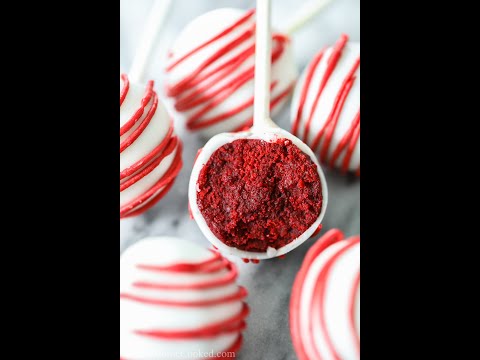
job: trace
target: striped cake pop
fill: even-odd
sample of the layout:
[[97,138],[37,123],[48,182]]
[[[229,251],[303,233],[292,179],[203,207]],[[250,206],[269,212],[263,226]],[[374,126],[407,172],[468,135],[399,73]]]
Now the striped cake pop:
[[173,122],[169,117],[155,90],[153,81],[149,81],[145,87],[129,82],[127,75],[123,74],[120,83],[120,217],[124,218],[140,214],[147,210],[162,198],[172,186],[182,166],[181,152],[182,146],[173,129]]
[[347,35],[342,35],[334,46],[321,50],[307,67],[301,76],[295,89],[292,102],[291,116],[292,122],[292,133],[302,139],[314,151],[321,162],[331,167],[340,169],[344,173],[350,172],[360,175],[360,43],[349,42]]
[[236,284],[237,270],[233,264],[216,252],[178,238],[167,237],[146,238],[126,250],[120,259],[120,352],[122,360],[198,359],[225,353],[233,353],[238,351],[242,342],[242,331],[246,328],[245,319],[250,309],[243,300],[247,294],[246,290]]
[[356,236],[344,239],[344,234],[336,228],[326,233],[309,251],[296,278],[292,291],[290,309],[290,325],[292,338],[295,349],[300,360],[352,360],[360,358],[360,237]]
[[[255,10],[246,11],[232,8],[222,8],[205,13],[189,23],[176,39],[171,49],[166,70],[167,86],[166,93],[172,100],[173,106],[178,115],[184,118],[187,129],[200,132],[209,137],[222,132],[236,131],[248,128],[253,124],[255,41]],[[294,62],[289,38],[284,34],[272,32],[272,41],[271,97],[270,106],[274,116],[291,94],[297,75],[297,71]]]

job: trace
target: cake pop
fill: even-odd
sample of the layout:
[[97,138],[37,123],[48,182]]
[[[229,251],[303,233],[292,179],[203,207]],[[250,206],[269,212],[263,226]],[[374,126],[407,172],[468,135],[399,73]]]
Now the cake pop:
[[137,215],[147,210],[162,198],[172,186],[182,166],[181,154],[182,150],[182,144],[174,132],[173,123],[159,99],[155,90],[153,81],[149,81],[145,87],[129,82],[127,75],[123,73],[121,77],[120,100],[120,214],[121,218]]
[[120,258],[120,357],[125,360],[195,359],[204,358],[224,352],[237,352],[242,345],[242,332],[246,326],[245,319],[249,312],[248,305],[243,301],[247,294],[246,290],[236,284],[237,270],[234,265],[215,251],[206,249],[198,245],[181,239],[170,237],[155,237],[142,240],[127,249]]
[[270,10],[270,0],[262,0],[257,3],[257,31],[256,36],[257,50],[255,60],[255,83],[254,126],[249,130],[236,133],[226,133],[217,135],[210,140],[199,154],[192,170],[189,187],[189,205],[193,217],[208,240],[223,253],[254,260],[267,259],[284,255],[306,241],[319,227],[325,213],[328,201],[328,193],[325,179],[319,164],[312,151],[296,137],[275,125],[269,117],[270,91],[270,64],[271,43],[269,14]]
[[348,42],[348,35],[342,35],[335,45],[322,50],[318,53],[304,71],[299,80],[294,92],[291,111],[292,127],[292,133],[302,139],[315,152],[322,163],[334,168],[338,168],[344,173],[350,172],[360,175],[360,43]]
[[[168,62],[166,68],[166,93],[171,99],[170,103],[177,116],[183,120],[187,129],[199,132],[208,137],[224,132],[245,130],[253,125],[255,32],[255,10],[243,10],[231,8],[221,8],[203,14],[188,24],[174,41],[168,56]],[[272,37],[270,103],[272,114],[276,115],[287,100],[292,91],[298,74],[293,58],[290,35],[314,16],[327,4],[329,0],[308,1],[284,32],[273,32]]]
[[157,203],[171,188],[182,166],[182,144],[174,132],[173,123],[166,111],[154,88],[154,81],[149,81],[144,86],[142,80],[154,44],[157,37],[170,4],[170,0],[156,0],[145,26],[144,34],[141,40],[131,67],[130,75],[122,74],[120,80],[120,217],[125,218],[141,214]]
[[301,268],[297,275],[292,291],[290,309],[290,326],[293,343],[297,354],[300,360],[328,360],[333,359],[352,360],[360,358],[360,239],[358,235],[346,239],[341,231],[334,228],[321,237],[307,253]]

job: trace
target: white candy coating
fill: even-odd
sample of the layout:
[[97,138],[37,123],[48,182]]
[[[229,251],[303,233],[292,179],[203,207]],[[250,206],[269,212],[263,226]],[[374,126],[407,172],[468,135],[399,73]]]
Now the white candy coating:
[[140,282],[155,284],[178,285],[197,284],[221,278],[228,274],[227,268],[208,273],[157,271],[148,271],[138,266],[168,266],[176,264],[197,264],[213,258],[214,254],[210,251],[190,242],[172,237],[156,237],[145,239],[128,248],[120,258],[120,357],[131,360],[190,359],[200,358],[190,356],[192,352],[220,352],[230,348],[242,335],[238,332],[217,334],[213,336],[175,339],[150,337],[137,334],[138,330],[173,332],[201,329],[227,320],[241,313],[245,305],[240,299],[208,306],[195,305],[191,306],[161,305],[136,301],[123,297],[122,294],[131,294],[145,299],[178,302],[193,302],[215,300],[238,293],[239,289],[235,282],[210,288],[198,289],[161,289],[141,288],[134,285]]
[[[171,50],[172,57],[168,60],[171,64],[196,47],[214,37],[233,24],[247,13],[243,10],[231,8],[223,8],[208,12],[200,16],[187,25],[173,43]],[[167,85],[171,86],[178,83],[187,76],[198,69],[201,64],[228,43],[249,29],[253,28],[255,21],[255,14],[244,23],[238,26],[235,30],[211,43],[176,66],[172,70],[167,72]],[[271,100],[292,88],[298,74],[294,61],[290,43],[286,40],[284,52],[272,65],[271,80],[275,86],[271,93]],[[254,90],[254,82],[253,78],[237,89],[230,95],[201,116],[199,123],[226,113],[253,98]],[[216,124],[196,130],[209,137],[222,132],[234,131],[253,117],[253,104],[245,109],[224,119]],[[224,85],[232,83],[243,72],[254,65],[254,56],[252,55],[238,66],[233,69],[224,77],[213,85],[201,91],[204,95],[208,95]],[[204,74],[231,59],[255,43],[255,35],[253,31],[248,39],[230,50],[211,65],[202,70],[197,76]],[[187,110],[177,110],[177,115],[185,121],[209,105],[210,100]],[[274,116],[289,97],[285,96],[271,109]],[[201,83],[190,88],[189,92],[201,86]],[[273,41],[271,50],[274,50],[277,41]],[[220,96],[210,96],[213,102]],[[173,98],[173,103],[179,100],[178,95]]]

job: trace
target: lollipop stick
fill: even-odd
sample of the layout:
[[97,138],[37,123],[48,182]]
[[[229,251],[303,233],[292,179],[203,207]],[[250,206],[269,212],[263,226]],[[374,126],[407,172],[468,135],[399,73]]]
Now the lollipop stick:
[[258,130],[263,129],[269,120],[270,106],[271,50],[271,35],[270,18],[271,4],[270,0],[257,0],[256,19],[256,34],[255,57],[255,69],[254,92],[254,112],[253,127]]
[[295,32],[301,28],[307,23],[315,17],[325,6],[329,4],[333,0],[308,0],[300,9],[294,17],[292,21],[287,25],[285,31],[283,32],[290,36]]
[[129,78],[134,82],[141,82],[151,53],[154,47],[155,41],[159,34],[167,13],[170,7],[171,0],[155,0],[143,31],[143,35],[135,55],[129,74]]

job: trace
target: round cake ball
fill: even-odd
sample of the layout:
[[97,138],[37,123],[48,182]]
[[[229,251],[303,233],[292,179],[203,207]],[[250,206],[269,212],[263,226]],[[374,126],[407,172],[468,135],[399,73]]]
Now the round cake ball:
[[155,237],[145,239],[128,248],[120,258],[120,359],[129,360],[199,359],[217,356],[223,352],[238,352],[242,342],[242,331],[246,328],[245,319],[250,309],[243,300],[247,294],[246,290],[236,284],[237,270],[233,264],[216,252],[178,238],[168,237]]
[[[251,127],[253,120],[255,33],[255,12],[223,7],[206,13],[189,23],[176,39],[171,49],[166,70],[167,80],[167,95],[172,98],[173,106],[180,117],[184,119],[187,129],[200,132],[209,137],[219,133],[240,130]],[[293,88],[297,75],[289,40],[285,35],[274,32],[272,36],[271,103],[272,116],[275,115],[288,98]]]
[[173,185],[175,179],[182,167],[182,144],[174,132],[173,123],[154,89],[154,81],[149,81],[146,86],[130,83],[125,73],[120,80],[120,218],[138,215],[149,209],[165,195]]
[[333,46],[319,52],[305,70],[301,76],[296,86],[292,102],[291,114],[292,124],[292,133],[304,141],[315,153],[321,162],[333,168],[338,168],[344,173],[351,172],[360,175],[360,44],[349,42],[347,35],[342,35],[338,42]]
[[347,360],[360,359],[360,237],[356,236],[345,239],[343,233],[336,228],[326,233],[309,251],[296,278],[292,291],[290,309],[290,325],[292,338],[295,349],[300,360],[333,360],[338,359]]

